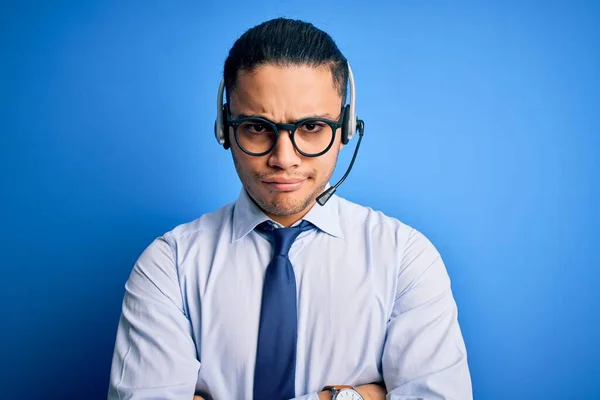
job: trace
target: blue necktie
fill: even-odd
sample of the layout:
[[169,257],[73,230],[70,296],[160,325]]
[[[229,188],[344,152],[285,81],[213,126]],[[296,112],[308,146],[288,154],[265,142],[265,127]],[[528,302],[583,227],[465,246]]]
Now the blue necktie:
[[303,220],[298,226],[290,228],[275,228],[268,222],[261,223],[256,229],[272,237],[274,242],[274,248],[273,257],[266,270],[263,289],[254,379],[253,400],[283,400],[295,398],[295,379],[297,335],[297,315],[296,282],[293,268],[288,257],[288,253],[293,242],[301,232],[311,228],[312,224]]

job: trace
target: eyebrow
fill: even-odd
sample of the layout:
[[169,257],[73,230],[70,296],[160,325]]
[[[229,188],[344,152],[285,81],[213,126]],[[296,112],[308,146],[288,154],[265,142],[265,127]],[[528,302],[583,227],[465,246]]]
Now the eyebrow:
[[255,114],[248,114],[240,113],[232,117],[235,119],[246,118],[261,118],[276,123],[289,123],[294,124],[300,121],[312,118],[326,119],[331,120],[335,120],[335,117],[331,116],[332,115],[328,113],[320,114],[315,114],[304,116],[300,118],[293,121],[279,122],[275,122],[263,115]]

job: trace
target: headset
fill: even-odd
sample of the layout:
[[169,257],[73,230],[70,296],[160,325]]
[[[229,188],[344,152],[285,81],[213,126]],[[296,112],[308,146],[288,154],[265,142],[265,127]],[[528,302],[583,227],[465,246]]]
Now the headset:
[[[344,145],[348,144],[354,137],[358,130],[359,138],[350,164],[345,174],[335,185],[330,187],[317,197],[317,202],[322,206],[326,203],[349,174],[356,158],[364,132],[364,121],[357,118],[355,102],[356,98],[354,76],[349,64],[348,64],[348,72],[349,90],[350,94],[348,104],[344,106],[343,118],[341,130],[341,140]],[[225,92],[225,80],[222,79],[219,86],[217,101],[217,114],[214,126],[214,132],[217,142],[227,150],[230,146],[228,135],[228,127],[224,126],[227,118],[227,109],[223,99]]]

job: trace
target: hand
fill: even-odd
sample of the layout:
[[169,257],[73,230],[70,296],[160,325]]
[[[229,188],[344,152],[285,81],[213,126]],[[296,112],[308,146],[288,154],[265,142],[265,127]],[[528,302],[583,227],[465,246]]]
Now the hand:
[[[364,400],[385,400],[387,392],[383,386],[378,384],[368,384],[355,387],[355,390],[362,396]],[[323,391],[319,393],[319,400],[332,400],[332,394],[330,390],[328,391]]]
[[204,398],[198,395],[195,395],[193,398],[193,400],[205,400]]

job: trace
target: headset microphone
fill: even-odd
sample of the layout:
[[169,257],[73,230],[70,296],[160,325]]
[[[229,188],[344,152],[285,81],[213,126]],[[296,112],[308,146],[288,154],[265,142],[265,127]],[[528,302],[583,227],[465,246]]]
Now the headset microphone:
[[338,187],[342,184],[349,174],[352,168],[358,153],[359,148],[363,137],[364,129],[364,121],[360,120],[357,120],[357,126],[356,126],[359,136],[357,144],[352,158],[348,168],[342,178],[333,186],[329,188],[317,197],[317,202],[323,207],[326,203],[336,191]]

